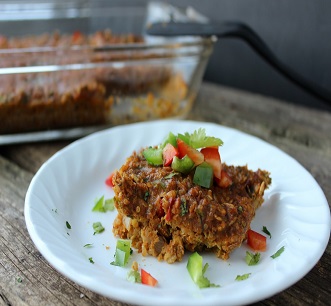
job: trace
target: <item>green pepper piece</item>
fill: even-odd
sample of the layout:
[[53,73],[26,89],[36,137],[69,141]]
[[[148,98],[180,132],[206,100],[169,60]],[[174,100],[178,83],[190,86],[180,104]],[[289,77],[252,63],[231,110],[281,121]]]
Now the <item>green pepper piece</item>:
[[188,174],[193,168],[194,167],[194,163],[193,160],[186,155],[182,158],[181,159],[176,156],[174,156],[171,166],[173,170],[184,174]]
[[177,142],[176,138],[177,139],[175,135],[171,132],[170,131],[167,137],[166,137],[161,146],[163,148],[165,147],[167,143],[169,143],[175,147],[177,147]]
[[143,155],[148,162],[150,164],[156,166],[163,165],[163,161],[162,148],[148,147],[150,148],[146,148],[143,152]]
[[193,178],[193,182],[198,185],[206,188],[210,188],[212,186],[213,182],[213,167],[206,162],[201,163],[203,164],[198,165],[195,171],[194,177]]
[[195,252],[189,257],[187,265],[187,269],[192,279],[196,285],[200,288],[214,287],[218,287],[220,286],[211,283],[208,278],[207,279],[204,275],[206,271],[209,266],[207,262],[204,266],[203,263],[203,258],[196,252]]
[[116,246],[115,255],[115,261],[110,264],[114,265],[124,267],[128,262],[131,251],[131,240],[125,239],[119,239],[117,242]]

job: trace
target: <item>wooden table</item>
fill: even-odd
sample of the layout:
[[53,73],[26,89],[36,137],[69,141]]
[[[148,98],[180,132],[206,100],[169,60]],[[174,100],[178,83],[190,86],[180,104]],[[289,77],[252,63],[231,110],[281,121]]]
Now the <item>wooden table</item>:
[[[27,232],[23,211],[25,194],[33,176],[44,162],[56,152],[72,141],[61,141],[0,146],[0,294],[0,305],[126,305],[108,299],[83,288],[56,272],[36,249]],[[194,107],[189,115],[189,119],[204,120],[235,128],[257,136],[278,147],[298,160],[314,177],[323,189],[329,204],[331,200],[331,114],[304,108],[261,96],[204,83]],[[331,297],[331,243],[316,266],[300,281],[288,289],[255,305],[330,305]]]

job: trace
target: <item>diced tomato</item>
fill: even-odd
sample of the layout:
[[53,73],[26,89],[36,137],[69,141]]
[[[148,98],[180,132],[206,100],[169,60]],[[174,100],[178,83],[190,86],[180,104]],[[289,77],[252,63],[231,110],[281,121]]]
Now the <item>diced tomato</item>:
[[204,156],[205,161],[210,165],[211,165],[213,169],[214,177],[221,179],[221,174],[222,170],[221,159],[219,152],[218,147],[208,147],[201,149],[201,151],[200,151]]
[[114,173],[115,172],[111,173],[109,177],[105,180],[106,185],[108,185],[108,186],[113,188],[114,187],[112,179],[113,179]]
[[225,188],[229,187],[233,183],[232,179],[226,171],[222,170],[221,173],[221,178],[219,179],[215,177],[214,179],[217,185],[221,187],[221,188]]
[[141,280],[142,284],[149,285],[149,286],[153,286],[153,287],[157,285],[158,283],[158,281],[149,273],[143,269],[141,269]]
[[191,158],[196,166],[200,164],[204,161],[204,156],[202,153],[195,149],[191,147],[182,140],[178,138],[177,139],[177,145],[179,153],[179,158],[183,158],[186,155]]
[[172,220],[171,219],[171,215],[172,217],[171,212],[171,207],[169,207],[167,212],[165,216],[165,220],[168,221]]
[[266,237],[263,235],[257,232],[250,229],[249,229],[247,233],[247,245],[255,251],[266,251],[267,246],[266,241]]
[[178,157],[179,155],[178,149],[173,146],[172,144],[168,143],[167,143],[164,148],[163,151],[163,165],[166,166],[170,166],[175,155],[176,156]]
[[174,204],[175,200],[172,196],[169,200],[169,204],[167,212],[165,216],[165,220],[168,221],[170,221],[172,217],[172,212],[171,212],[173,204]]
[[156,209],[156,215],[160,218],[164,216],[165,214],[164,210],[160,202],[158,202],[155,207]]

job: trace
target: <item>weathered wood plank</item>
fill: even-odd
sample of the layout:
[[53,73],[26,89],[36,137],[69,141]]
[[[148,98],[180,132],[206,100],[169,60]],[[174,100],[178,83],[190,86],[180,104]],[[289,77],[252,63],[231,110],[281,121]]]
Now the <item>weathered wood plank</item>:
[[40,166],[45,162],[53,155],[58,151],[70,143],[72,141],[60,141],[62,140],[46,143],[15,144],[17,145],[0,147],[0,154],[8,159],[13,161],[17,165],[26,170],[32,173],[36,173]]
[[89,291],[79,286],[66,278],[53,269],[37,250],[30,238],[25,225],[24,214],[24,199],[29,183],[33,177],[32,173],[27,172],[0,156],[0,241],[0,304],[7,305],[109,305],[126,305],[121,303],[115,302]]

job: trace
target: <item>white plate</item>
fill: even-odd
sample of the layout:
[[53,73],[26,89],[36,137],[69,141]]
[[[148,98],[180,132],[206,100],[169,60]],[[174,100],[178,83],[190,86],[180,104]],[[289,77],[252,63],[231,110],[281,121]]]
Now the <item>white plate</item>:
[[[25,208],[25,215],[28,231],[37,248],[50,264],[66,277],[91,290],[110,298],[128,303],[143,305],[206,305],[236,305],[252,303],[269,297],[289,287],[300,279],[314,267],[326,248],[330,233],[330,214],[328,204],[322,190],[310,174],[295,160],[277,148],[257,138],[238,131],[215,124],[189,121],[165,120],[121,126],[93,134],[75,142],[57,153],[43,165],[33,179],[26,195]],[[234,251],[228,261],[223,261],[210,254],[202,254],[204,261],[210,263],[206,275],[212,282],[222,287],[216,288],[198,289],[192,281],[186,269],[187,253],[182,262],[170,265],[150,257],[143,257],[134,251],[131,261],[135,260],[158,280],[160,284],[156,288],[128,282],[126,276],[131,267],[123,268],[110,265],[114,254],[116,241],[112,233],[112,222],[117,212],[97,213],[91,211],[95,199],[103,195],[107,198],[113,197],[113,191],[103,183],[106,177],[115,169],[119,168],[133,151],[145,146],[159,144],[170,131],[176,133],[191,132],[200,127],[205,128],[208,135],[220,137],[224,142],[221,152],[222,160],[229,164],[240,165],[247,164],[250,169],[262,168],[271,172],[272,186],[265,194],[265,202],[259,210],[252,224],[252,229],[261,232],[263,226],[267,226],[273,237],[267,241],[268,245],[267,251],[262,253],[260,263],[255,266],[248,266],[244,259],[247,248],[245,243],[238,249]],[[99,220],[106,229],[102,234],[93,235],[92,223]],[[235,281],[236,275],[251,273],[250,277],[243,281]],[[285,250],[276,260],[269,257],[283,246]],[[89,243],[94,244],[90,249],[83,246]],[[70,223],[71,229],[66,228],[66,220]],[[94,265],[88,260],[92,257]]]

